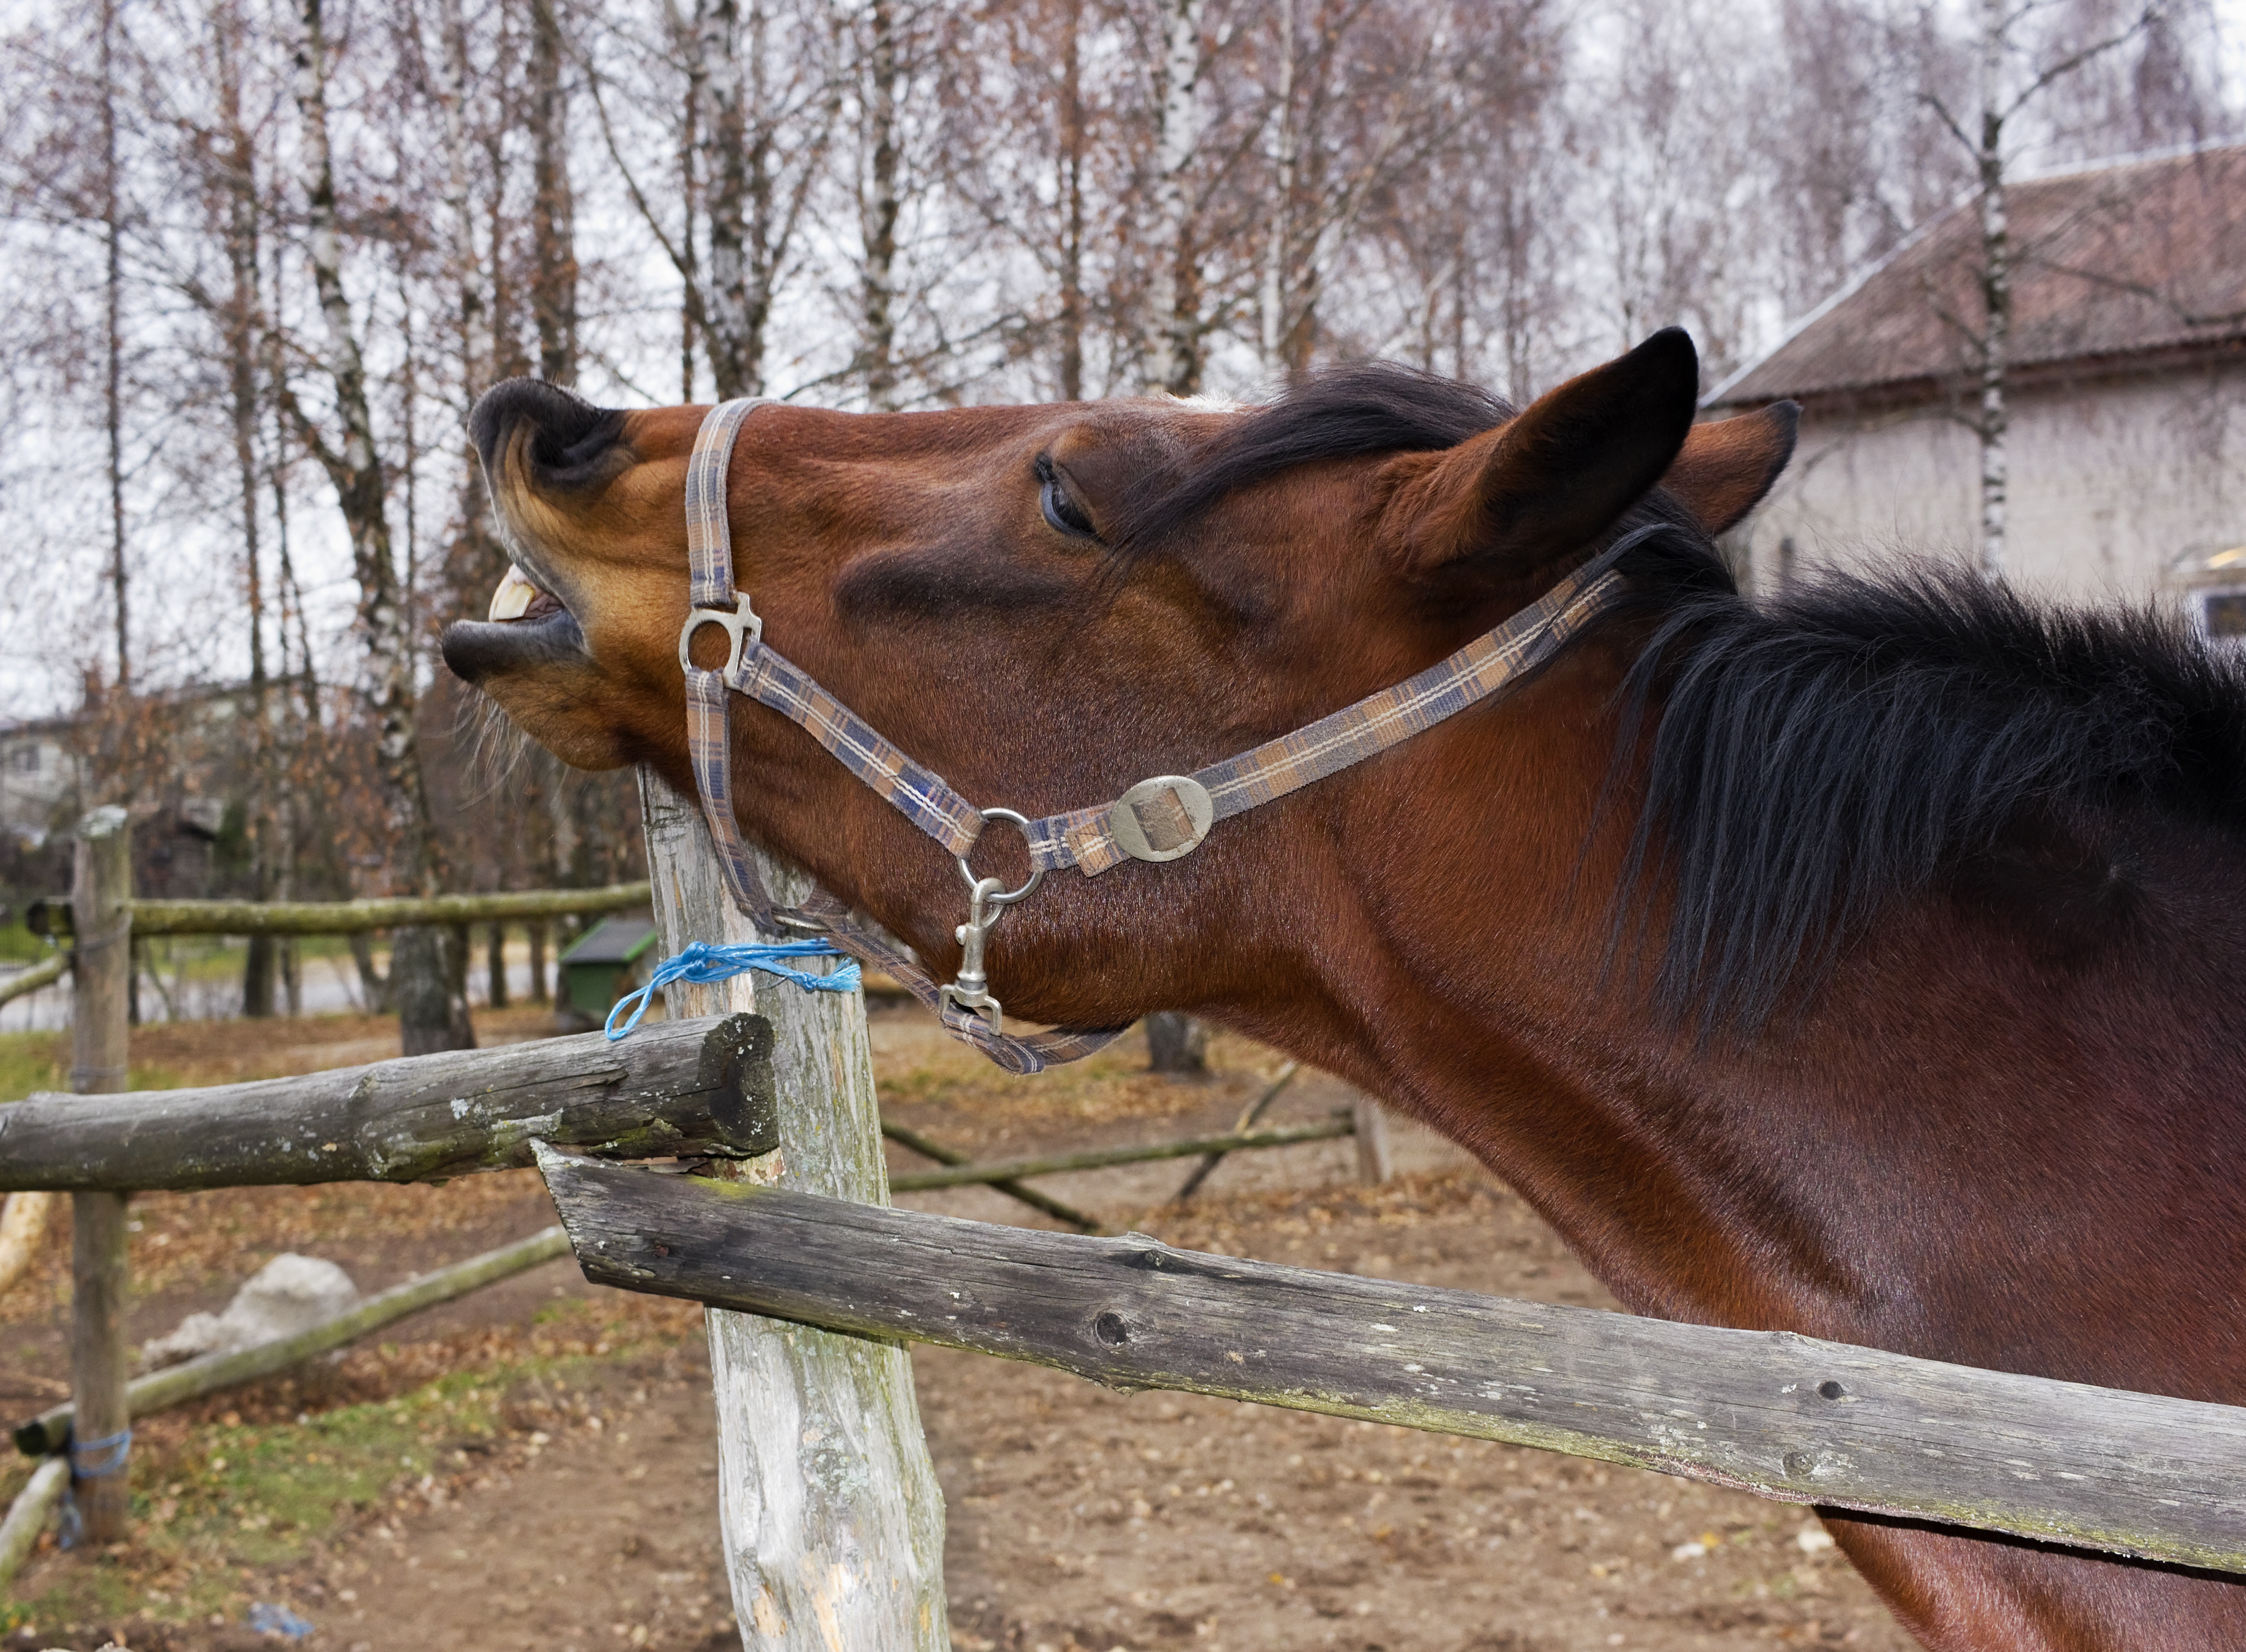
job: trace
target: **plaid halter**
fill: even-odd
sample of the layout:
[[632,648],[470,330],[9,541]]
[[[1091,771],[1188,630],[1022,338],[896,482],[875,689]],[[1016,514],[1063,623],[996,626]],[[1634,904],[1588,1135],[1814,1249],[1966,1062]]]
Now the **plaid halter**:
[[[735,588],[725,488],[736,434],[763,398],[721,403],[705,417],[690,461],[685,489],[691,607],[680,636],[691,758],[702,802],[735,905],[764,928],[823,934],[865,965],[887,970],[940,1016],[946,1029],[1012,1072],[1028,1073],[1091,1055],[1126,1029],[1067,1029],[1009,1036],[980,974],[983,942],[1005,906],[1027,895],[1047,871],[1071,867],[1091,878],[1129,859],[1161,862],[1192,853],[1217,822],[1288,794],[1382,751],[1490,697],[1543,663],[1623,594],[1623,577],[1611,567],[1628,539],[1555,584],[1541,600],[1426,670],[1297,731],[1191,774],[1144,779],[1111,803],[1027,821],[1008,811],[979,809],[932,771],[915,761],[761,640],[762,621]],[[863,783],[958,860],[970,889],[970,921],[958,932],[968,954],[956,982],[940,986],[909,954],[854,918],[845,904],[820,889],[799,908],[776,908],[750,860],[731,805],[728,694],[752,698],[797,723]],[[974,875],[964,860],[990,818],[1018,822],[1030,844],[1032,879],[1016,892]],[[732,642],[726,663],[714,671],[694,665],[688,649],[695,631],[717,624]]]

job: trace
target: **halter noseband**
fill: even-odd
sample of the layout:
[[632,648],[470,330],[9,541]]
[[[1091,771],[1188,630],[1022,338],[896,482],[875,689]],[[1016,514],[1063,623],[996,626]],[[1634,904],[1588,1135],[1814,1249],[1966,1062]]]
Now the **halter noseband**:
[[[1283,796],[1384,751],[1497,692],[1542,663],[1624,593],[1623,577],[1611,565],[1635,534],[1559,581],[1538,602],[1430,669],[1294,731],[1191,774],[1152,776],[1106,804],[1031,820],[1008,808],[979,808],[880,735],[802,671],[762,642],[762,622],[734,585],[725,486],[736,434],[762,398],[721,403],[704,418],[690,461],[685,492],[691,604],[678,642],[686,688],[690,755],[702,802],[735,905],[760,926],[824,935],[863,964],[887,970],[941,1016],[945,1028],[1011,1071],[1029,1072],[1087,1056],[1120,1035],[1124,1027],[1008,1035],[984,970],[985,942],[1005,910],[1036,891],[1047,871],[1072,868],[1090,878],[1130,859],[1160,863],[1191,853],[1218,822]],[[793,720],[864,783],[954,856],[969,890],[969,921],[956,930],[964,955],[956,981],[940,985],[906,952],[854,919],[846,906],[821,889],[796,908],[775,907],[748,856],[731,803],[728,693],[745,695]],[[1013,825],[1027,840],[1032,871],[1018,889],[974,874],[966,859],[988,822]],[[727,633],[728,658],[717,670],[695,666],[689,648],[697,630],[712,624]]]

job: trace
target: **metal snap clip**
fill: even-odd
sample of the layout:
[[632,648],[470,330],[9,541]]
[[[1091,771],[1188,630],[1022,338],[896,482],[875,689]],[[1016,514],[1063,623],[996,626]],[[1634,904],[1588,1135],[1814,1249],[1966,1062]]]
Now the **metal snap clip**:
[[[984,962],[985,942],[1007,908],[1026,898],[1041,885],[1045,868],[1034,866],[1025,883],[1009,892],[999,879],[977,876],[963,855],[956,861],[970,893],[970,920],[954,931],[963,948],[963,960],[956,979],[939,989],[939,998],[974,1015],[988,1010],[990,1030],[994,1036],[1003,1034],[1003,1010],[999,1000],[990,992]],[[1031,822],[1020,812],[1004,808],[985,808],[979,811],[984,820],[1004,820],[1027,833]]]

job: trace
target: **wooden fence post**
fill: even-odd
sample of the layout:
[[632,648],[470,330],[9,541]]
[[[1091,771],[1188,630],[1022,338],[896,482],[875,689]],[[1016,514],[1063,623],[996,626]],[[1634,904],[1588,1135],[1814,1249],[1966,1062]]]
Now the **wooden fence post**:
[[1358,1181],[1365,1186],[1378,1186],[1385,1182],[1392,1173],[1391,1152],[1384,1109],[1373,1098],[1360,1092],[1353,1098],[1352,1112]]
[[[943,1572],[943,1499],[922,1434],[909,1356],[902,1345],[713,1309],[708,1327],[719,1428],[720,1526],[745,1645],[799,1652],[940,1652],[949,1646]],[[753,1009],[772,1023],[780,1148],[717,1173],[880,1206],[889,1202],[862,996],[804,991],[766,976],[743,976],[714,986],[674,985],[666,989],[670,1015],[696,1016]],[[667,955],[691,942],[765,941],[732,907],[699,806],[643,769],[641,792],[655,909]],[[807,887],[799,873],[759,856],[759,867],[777,900],[798,899]]]
[[[125,1193],[73,1193],[72,1389],[75,1409],[73,1494],[83,1541],[98,1546],[124,1540],[129,1506],[127,1368],[123,1322],[126,1283],[126,1200]],[[112,806],[94,809],[80,824],[76,844],[71,903],[74,936],[71,1088],[80,1094],[106,1094],[127,1088],[132,868],[130,826],[126,810]]]

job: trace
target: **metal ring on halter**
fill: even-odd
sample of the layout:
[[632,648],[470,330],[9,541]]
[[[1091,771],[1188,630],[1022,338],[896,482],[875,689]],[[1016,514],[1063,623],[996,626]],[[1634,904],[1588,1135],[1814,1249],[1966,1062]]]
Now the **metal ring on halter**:
[[719,676],[729,675],[738,669],[746,642],[760,642],[762,622],[745,598],[737,595],[734,610],[699,606],[691,608],[679,636],[679,658],[682,670],[693,669],[690,651],[691,640],[698,629],[706,624],[716,624],[728,635],[729,652],[725,663],[715,669]]
[[[1028,880],[1016,890],[985,893],[982,897],[983,904],[992,908],[1003,908],[1020,901],[1038,888],[1045,872],[1045,867],[1034,867]],[[993,807],[979,809],[978,812],[985,821],[1004,820],[1022,831],[1026,840],[1031,822],[1022,814],[1011,809]],[[995,879],[985,879],[973,871],[965,857],[957,857],[956,863],[971,894],[977,892],[984,882],[997,882]]]

